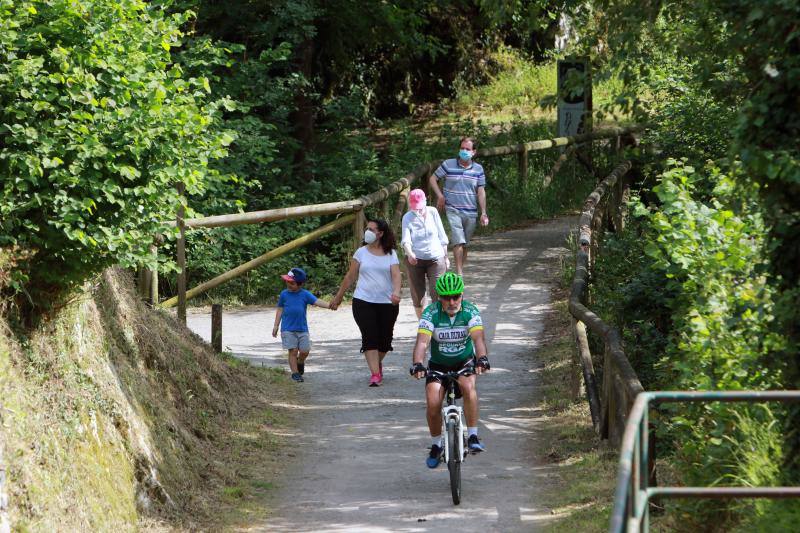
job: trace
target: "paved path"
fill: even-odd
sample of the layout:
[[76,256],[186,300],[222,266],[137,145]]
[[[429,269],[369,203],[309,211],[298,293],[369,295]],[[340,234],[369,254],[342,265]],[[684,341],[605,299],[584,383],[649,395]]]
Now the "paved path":
[[[267,523],[254,526],[251,530],[283,532],[425,531],[533,531],[551,519],[549,510],[537,505],[537,488],[547,481],[547,466],[534,464],[532,458],[537,446],[538,413],[536,387],[536,350],[550,302],[550,285],[558,271],[560,258],[566,254],[565,239],[578,220],[565,217],[523,229],[496,234],[473,241],[466,271],[467,298],[479,305],[485,325],[493,371],[479,378],[481,405],[480,435],[488,451],[468,458],[462,469],[463,483],[461,506],[452,506],[446,466],[430,471],[424,463],[430,440],[424,420],[424,384],[407,375],[417,324],[406,292],[395,329],[394,351],[386,357],[384,386],[368,388],[369,371],[359,349],[361,341],[348,304],[335,312],[318,308],[308,309],[313,344],[298,405],[290,406],[304,413],[290,440],[296,443],[295,457],[275,496],[275,511]],[[260,308],[228,312],[224,315],[223,344],[236,355],[258,364],[288,367],[278,339],[270,337],[275,308]],[[190,313],[189,326],[208,340],[210,327],[208,313]]]

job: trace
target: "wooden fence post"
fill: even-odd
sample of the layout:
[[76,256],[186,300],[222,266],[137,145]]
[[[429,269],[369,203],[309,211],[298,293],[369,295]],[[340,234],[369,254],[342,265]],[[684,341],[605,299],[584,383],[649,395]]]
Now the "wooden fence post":
[[392,214],[391,226],[396,235],[401,235],[401,229],[402,217],[404,216],[406,208],[408,196],[410,191],[409,187],[405,187],[398,195],[398,198]]
[[150,289],[149,296],[150,304],[154,306],[158,305],[159,300],[158,283],[158,249],[155,243],[151,245],[150,249],[154,262],[154,268],[149,270]]
[[179,235],[176,248],[178,272],[177,281],[177,294],[178,298],[177,311],[177,316],[180,322],[185,325],[187,321],[186,310],[186,286],[187,282],[186,271],[185,238],[185,226],[184,222],[185,210],[183,203],[183,197],[185,190],[185,183],[178,183],[177,188],[180,198],[181,204],[178,209],[176,222],[179,230]]
[[[428,167],[420,179],[420,183],[418,188],[422,189],[425,194],[427,201],[428,205],[435,205],[435,199],[431,199],[432,190],[431,189],[429,179],[430,177],[436,169],[434,168],[432,164],[429,164]],[[405,213],[405,204],[403,210]],[[409,185],[409,192],[411,189]]]
[[150,297],[151,275],[151,271],[143,266],[139,266],[137,273],[137,291],[140,297],[143,301],[148,302]]
[[613,381],[613,373],[612,364],[607,344],[605,344],[603,351],[603,386],[601,392],[601,426],[600,435],[601,439],[613,440],[614,423],[615,397],[613,389],[612,391]]
[[363,208],[355,213],[355,218],[353,222],[353,251],[357,250],[361,245],[364,238],[364,234],[367,222]]
[[582,353],[581,338],[577,333],[578,321],[573,317],[572,321],[573,329],[576,333],[576,343],[577,349],[572,351],[572,367],[569,372],[570,384],[570,399],[573,400],[580,399],[582,390],[581,384],[582,366],[581,357]]
[[600,242],[600,236],[602,235],[603,225],[603,221],[605,217],[605,210],[606,206],[600,201],[596,207],[591,222],[592,234],[593,236],[591,244],[591,250],[589,258],[589,267],[592,272],[594,270],[595,260],[599,252]]
[[522,150],[518,154],[518,181],[520,185],[524,185],[526,183],[528,174],[528,149],[522,144]]
[[631,181],[627,175],[621,179],[622,182],[620,196],[620,203],[618,207],[619,219],[619,223],[615,231],[622,232],[624,229],[627,221],[628,213],[628,202],[630,201],[631,193]]
[[216,354],[222,352],[222,304],[212,304],[211,336],[212,346]]

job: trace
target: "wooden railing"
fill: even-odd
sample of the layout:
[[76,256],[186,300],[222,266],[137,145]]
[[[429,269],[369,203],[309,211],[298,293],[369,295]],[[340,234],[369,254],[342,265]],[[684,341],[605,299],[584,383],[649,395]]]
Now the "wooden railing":
[[[197,218],[184,220],[180,216],[171,225],[180,229],[178,251],[185,249],[184,232],[190,229],[203,227],[210,228],[276,221],[309,216],[332,215],[344,215],[334,221],[197,286],[187,291],[185,287],[186,263],[179,252],[178,257],[179,278],[177,295],[162,302],[160,306],[166,308],[178,306],[178,317],[185,321],[185,309],[186,301],[325,235],[350,225],[352,229],[352,239],[354,247],[359,245],[366,225],[365,208],[376,204],[394,227],[398,227],[405,208],[406,197],[413,184],[430,176],[441,162],[435,161],[420,165],[400,179],[372,193],[353,200]],[[528,176],[528,152],[571,146],[611,138],[610,147],[618,146],[620,138],[641,130],[639,126],[626,128],[608,128],[576,136],[533,141],[528,143],[481,149],[477,151],[476,157],[493,157],[517,154],[520,182]],[[158,284],[156,280],[144,284],[152,302],[158,302],[158,294],[151,289]],[[556,166],[544,176],[549,182],[568,156],[575,152],[571,150],[564,158],[560,158]],[[393,213],[389,216],[391,197],[394,193],[398,195],[394,205]],[[150,279],[154,279],[157,274],[153,272]]]
[[[628,171],[632,168],[629,160],[617,166],[598,186],[587,199],[583,207],[579,223],[579,249],[576,254],[576,268],[569,303],[569,310],[574,319],[574,327],[584,381],[594,427],[602,438],[608,438],[617,447],[621,441],[628,414],[632,408],[637,395],[644,390],[634,370],[625,355],[619,332],[604,322],[585,305],[591,267],[598,252],[604,227],[613,226],[617,231],[623,228],[625,217],[624,209],[629,193],[630,183]],[[598,386],[586,331],[587,326],[603,343],[602,386]]]

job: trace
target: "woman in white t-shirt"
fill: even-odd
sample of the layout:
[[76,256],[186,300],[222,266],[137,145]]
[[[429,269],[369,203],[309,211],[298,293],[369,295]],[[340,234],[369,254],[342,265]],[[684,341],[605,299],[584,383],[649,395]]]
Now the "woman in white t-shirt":
[[394,249],[396,244],[395,236],[385,220],[376,219],[368,222],[364,237],[364,244],[355,252],[348,271],[331,303],[331,308],[336,309],[340,304],[347,289],[357,280],[352,306],[353,316],[361,332],[362,340],[361,352],[364,353],[371,375],[368,386],[375,387],[382,383],[382,362],[387,353],[392,350],[393,330],[399,311],[401,284],[401,276],[398,257]]
[[426,291],[426,278],[431,302],[439,301],[435,290],[436,280],[448,269],[447,246],[449,241],[437,209],[426,205],[426,196],[422,189],[415,189],[409,192],[408,200],[410,210],[402,217],[402,233],[401,244],[405,253],[407,271],[411,295],[417,318],[421,318],[423,301]]

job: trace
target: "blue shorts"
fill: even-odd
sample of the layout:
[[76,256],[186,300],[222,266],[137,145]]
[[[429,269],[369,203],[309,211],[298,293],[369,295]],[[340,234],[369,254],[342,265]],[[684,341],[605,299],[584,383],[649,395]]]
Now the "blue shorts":
[[473,217],[464,213],[451,209],[446,209],[446,214],[450,227],[450,245],[468,244],[476,228],[477,217]]
[[282,347],[287,350],[297,349],[301,352],[309,352],[310,350],[311,344],[309,332],[283,331],[281,333]]

